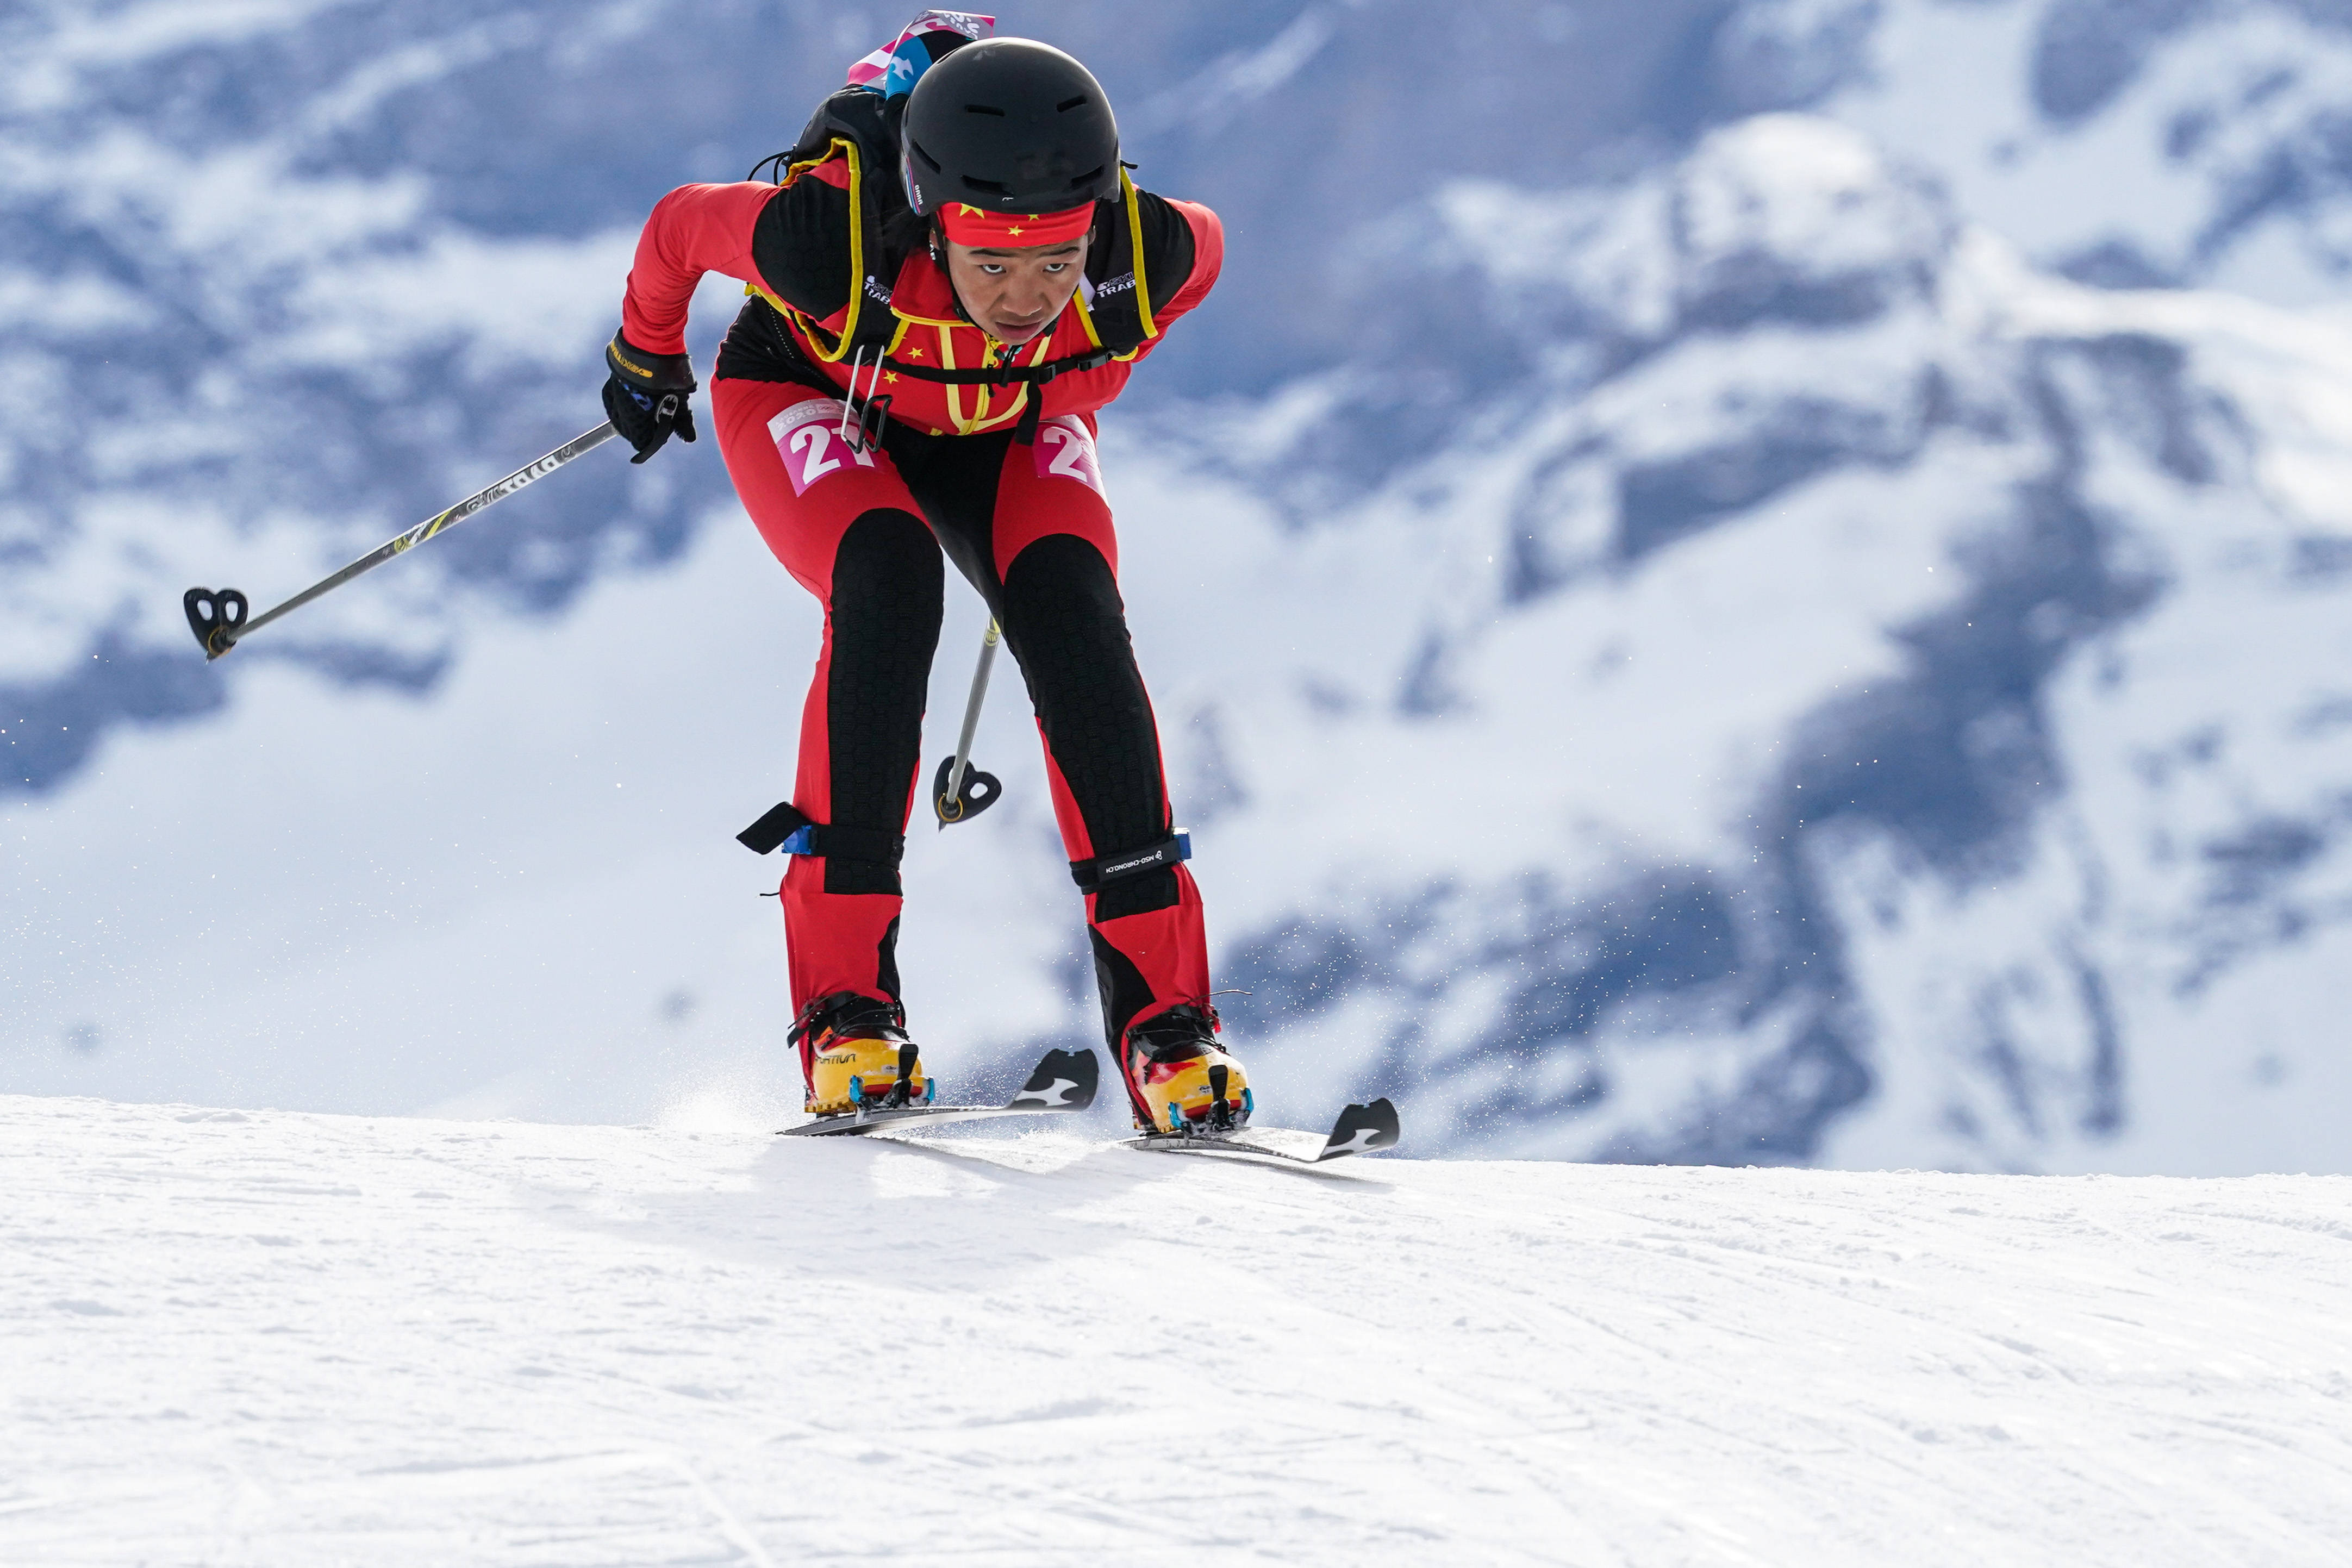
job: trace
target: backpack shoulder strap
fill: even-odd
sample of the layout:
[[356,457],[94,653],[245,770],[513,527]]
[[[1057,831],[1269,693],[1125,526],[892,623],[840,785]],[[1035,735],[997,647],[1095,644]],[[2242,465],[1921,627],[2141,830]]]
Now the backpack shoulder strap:
[[1106,240],[1098,258],[1091,258],[1087,270],[1092,290],[1082,290],[1077,302],[1081,319],[1095,345],[1112,350],[1114,357],[1128,357],[1160,334],[1150,308],[1150,290],[1139,194],[1122,165],[1118,197],[1100,203],[1097,230]]
[[844,88],[822,102],[784,161],[778,184],[791,186],[810,171],[836,159],[845,160],[849,221],[849,287],[846,311],[837,337],[799,312],[793,312],[822,360],[835,363],[860,349],[886,349],[898,336],[901,324],[889,308],[893,284],[881,236],[885,217],[905,201],[897,185],[898,125],[905,99],[887,100],[861,88]]

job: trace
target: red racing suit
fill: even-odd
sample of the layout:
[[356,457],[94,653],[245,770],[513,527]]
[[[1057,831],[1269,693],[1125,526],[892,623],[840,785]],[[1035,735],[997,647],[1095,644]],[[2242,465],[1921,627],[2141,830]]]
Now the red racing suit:
[[[861,451],[841,434],[851,363],[824,361],[824,334],[839,336],[851,302],[854,214],[837,160],[807,169],[787,184],[686,185],[658,203],[640,238],[624,306],[624,337],[648,354],[682,353],[688,303],[702,274],[716,271],[745,281],[751,298],[723,344],[710,390],[719,441],[737,493],[772,552],[825,609],[824,639],[803,714],[793,805],[860,852],[794,856],[781,886],[794,1014],[841,992],[899,1000],[896,946],[902,906],[897,861],[918,785],[925,690],[941,622],[945,554],[987,600],[1023,672],[1040,728],[1056,820],[1075,875],[1168,840],[1172,825],[1156,727],[1130,644],[1116,580],[1117,540],[1095,450],[1095,412],[1116,398],[1158,336],[1119,360],[1033,386],[946,385],[866,367],[855,390],[890,398],[878,445]],[[1213,1019],[1201,898],[1186,866],[1176,863],[1094,886],[1085,899],[1108,1043],[1121,1066],[1126,1031],[1169,1007],[1189,1003]],[[1095,342],[1087,300],[1139,286],[1134,277],[1096,277],[1108,247],[1091,245],[1087,279],[1050,331],[1012,351],[967,319],[942,269],[919,242],[898,266],[887,306],[898,321],[891,359],[961,369],[1085,356]],[[1129,220],[1151,323],[1162,329],[1208,294],[1223,262],[1222,225],[1208,209],[1138,192],[1131,213],[1108,202],[1097,225]]]

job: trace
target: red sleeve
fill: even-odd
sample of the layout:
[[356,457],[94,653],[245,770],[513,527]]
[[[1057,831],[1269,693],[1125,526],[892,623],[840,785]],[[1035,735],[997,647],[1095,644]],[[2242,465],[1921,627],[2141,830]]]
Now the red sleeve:
[[623,304],[623,334],[630,344],[652,355],[685,352],[684,332],[690,298],[704,273],[718,272],[750,283],[761,277],[752,257],[753,234],[761,212],[779,188],[762,182],[722,184],[691,184],[677,188],[657,204],[641,233]]
[[1165,307],[1154,312],[1154,325],[1161,328],[1195,307],[1210,291],[1221,274],[1224,246],[1222,224],[1215,213],[1202,204],[1169,199],[1169,204],[1182,214],[1190,227],[1193,242],[1193,263],[1185,283]]

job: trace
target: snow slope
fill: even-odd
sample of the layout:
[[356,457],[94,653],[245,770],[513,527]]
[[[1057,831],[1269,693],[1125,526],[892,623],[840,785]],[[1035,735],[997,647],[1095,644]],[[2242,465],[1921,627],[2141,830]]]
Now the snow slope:
[[741,1121],[682,1118],[658,1129],[391,1120],[0,1098],[0,1332],[10,1350],[0,1374],[0,1561],[49,1563],[776,1563],[848,1559],[986,1563],[1199,1563],[2312,1564],[2352,1563],[2352,1464],[2341,1334],[2352,1270],[2344,1178],[2116,1179],[1359,1161],[1317,1175],[1136,1155],[1066,1133],[911,1144],[782,1142]]

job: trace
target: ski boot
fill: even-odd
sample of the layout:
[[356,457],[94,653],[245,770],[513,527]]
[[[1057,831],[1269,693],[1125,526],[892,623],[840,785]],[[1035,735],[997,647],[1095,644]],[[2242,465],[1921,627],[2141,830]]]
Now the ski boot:
[[1234,1131],[1246,1123],[1255,1106],[1244,1069],[1216,1040],[1218,1019],[1213,1008],[1180,1003],[1129,1028],[1122,1051],[1139,1128],[1156,1133],[1219,1133]]
[[903,1009],[899,1003],[843,991],[810,1002],[796,1020],[788,1038],[801,1051],[807,1090],[805,1109],[812,1114],[835,1115],[930,1103],[936,1088],[921,1068],[919,1048],[905,1032]]

